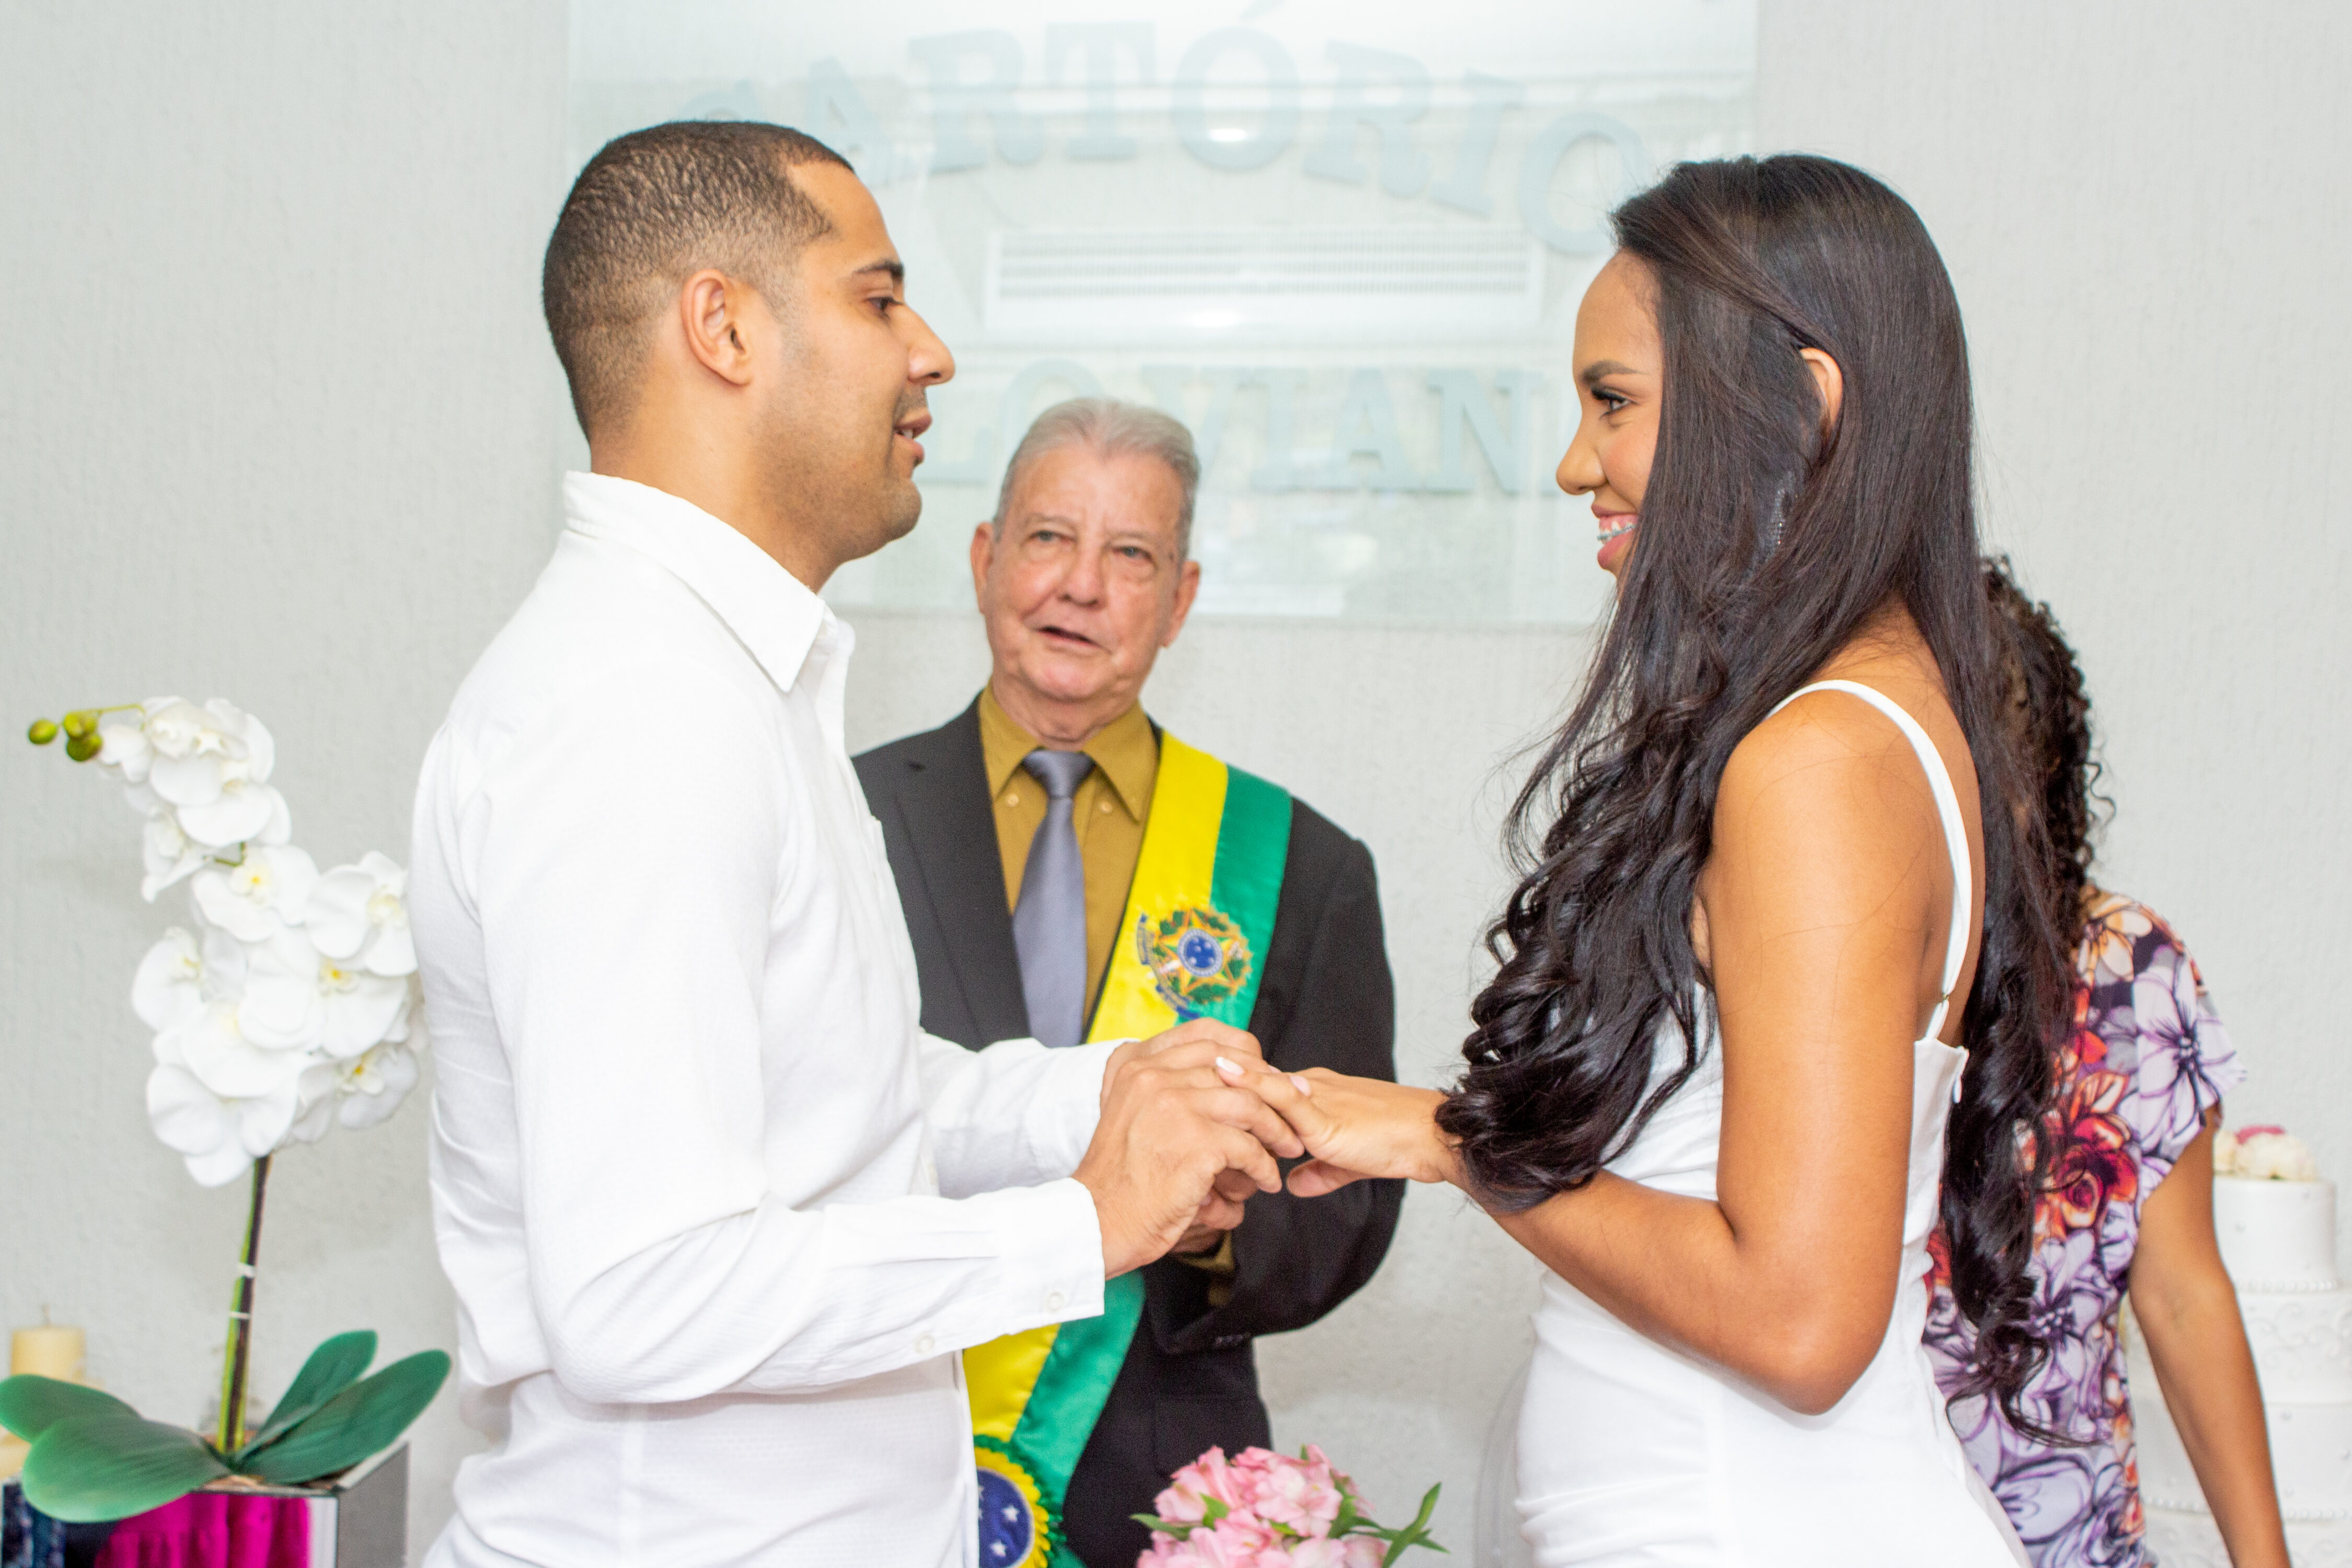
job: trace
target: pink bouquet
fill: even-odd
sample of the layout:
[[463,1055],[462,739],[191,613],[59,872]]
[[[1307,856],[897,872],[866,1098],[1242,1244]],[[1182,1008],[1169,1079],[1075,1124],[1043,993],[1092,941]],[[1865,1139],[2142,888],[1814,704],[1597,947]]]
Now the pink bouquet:
[[1363,1516],[1361,1500],[1349,1478],[1335,1469],[1319,1447],[1308,1444],[1296,1459],[1255,1446],[1230,1461],[1216,1447],[1174,1474],[1171,1487],[1155,1498],[1156,1515],[1136,1515],[1153,1531],[1151,1546],[1138,1559],[1138,1568],[1378,1568],[1413,1544],[1445,1550],[1428,1537],[1427,1526],[1441,1488],[1430,1488],[1412,1523],[1399,1530],[1384,1529]]

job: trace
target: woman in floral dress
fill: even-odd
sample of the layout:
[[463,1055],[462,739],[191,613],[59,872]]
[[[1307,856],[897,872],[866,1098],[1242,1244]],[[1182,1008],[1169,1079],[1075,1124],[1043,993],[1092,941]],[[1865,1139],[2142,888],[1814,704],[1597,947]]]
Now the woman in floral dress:
[[2036,1326],[2051,1351],[2021,1402],[2045,1431],[2022,1431],[1970,1384],[1969,1331],[1954,1305],[1937,1236],[1927,1343],[1969,1458],[2007,1510],[2037,1568],[2147,1564],[2120,1326],[2121,1296],[2127,1287],[2159,1381],[2236,1568],[2286,1568],[2287,1559],[2270,1464],[2261,1396],[2234,1291],[2219,1257],[2211,1219],[2212,1144],[2221,1098],[2244,1074],[2187,949],[2157,914],[2090,881],[2093,761],[2087,701],[2076,660],[2047,610],[2020,592],[2001,562],[1986,565],[1988,597],[2010,637],[2011,698],[2022,753],[2040,760],[2042,810],[2063,882],[2078,890],[2082,928],[2074,1028],[2058,1053],[2053,1108],[2044,1123],[2050,1173],[2035,1215]]

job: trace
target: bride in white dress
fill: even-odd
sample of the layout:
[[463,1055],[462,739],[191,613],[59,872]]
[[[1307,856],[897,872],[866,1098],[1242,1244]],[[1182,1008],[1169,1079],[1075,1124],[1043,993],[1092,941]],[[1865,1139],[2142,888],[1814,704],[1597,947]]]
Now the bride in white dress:
[[1583,416],[1558,478],[1591,502],[1620,596],[1585,694],[1520,798],[1513,824],[1524,879],[1491,935],[1500,971],[1475,1005],[1465,1073],[1452,1095],[1316,1073],[1249,1077],[1316,1155],[1291,1181],[1310,1194],[1369,1174],[1457,1183],[1549,1268],[1519,1429],[1518,1512],[1538,1564],[1993,1567],[2024,1561],[2015,1536],[1960,1453],[1920,1343],[1931,1235],[1948,1249],[1995,1397],[2012,1394],[2037,1353],[2024,1270],[2033,1177],[2019,1142],[2048,1093],[2048,1048],[2068,1005],[2063,942],[2048,924],[2029,814],[1984,807],[2022,795],[2000,738],[2001,687],[1983,612],[1970,486],[1969,377],[1957,304],[1935,248],[1908,205],[1869,175],[1822,159],[1684,164],[1617,214],[1619,246],[1580,309],[1573,365]]

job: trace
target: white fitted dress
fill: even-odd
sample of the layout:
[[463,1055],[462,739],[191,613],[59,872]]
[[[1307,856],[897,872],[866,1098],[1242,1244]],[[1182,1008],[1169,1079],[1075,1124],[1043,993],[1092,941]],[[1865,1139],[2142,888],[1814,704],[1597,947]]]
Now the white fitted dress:
[[[2005,1568],[2026,1561],[2013,1531],[1968,1464],[1948,1422],[1923,1347],[1928,1237],[1937,1219],[1945,1127],[1967,1054],[1937,1040],[1967,952],[1972,906],[1969,847],[1948,773],[1925,731],[1883,693],[1850,681],[1820,681],[1790,696],[1836,689],[1871,704],[1901,728],[1927,772],[1955,873],[1951,934],[1939,1000],[1924,1037],[1915,1043],[1912,1128],[1898,1291],[1884,1341],[1866,1371],[1833,1408],[1815,1417],[1797,1414],[1725,1371],[1645,1338],[1556,1275],[1546,1275],[1518,1437],[1518,1510],[1538,1568],[1596,1564],[1648,1568]],[[1714,1199],[1724,1097],[1720,1042],[1609,1170],[1661,1192]],[[1669,1029],[1656,1044],[1653,1075],[1669,1074],[1682,1060],[1682,1039]]]

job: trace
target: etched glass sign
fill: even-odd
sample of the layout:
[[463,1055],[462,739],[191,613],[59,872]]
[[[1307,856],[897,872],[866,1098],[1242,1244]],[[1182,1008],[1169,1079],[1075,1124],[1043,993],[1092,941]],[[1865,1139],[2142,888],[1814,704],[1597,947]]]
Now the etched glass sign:
[[612,134],[669,118],[734,115],[796,125],[845,153],[874,190],[908,267],[908,297],[957,353],[958,376],[934,395],[922,524],[911,537],[843,572],[827,593],[845,605],[968,605],[970,529],[992,512],[1004,459],[1033,416],[1061,397],[1100,392],[1166,407],[1194,431],[1205,471],[1193,545],[1205,571],[1199,612],[1475,623],[1589,621],[1605,591],[1586,505],[1559,494],[1550,477],[1576,417],[1568,360],[1576,301],[1607,252],[1606,208],[1672,162],[1748,148],[1755,56],[1754,0],[1365,8],[1321,0],[1256,0],[1220,11],[1160,5],[1108,16],[1066,2],[905,7],[873,17],[769,0],[572,0],[571,145],[575,166]]

